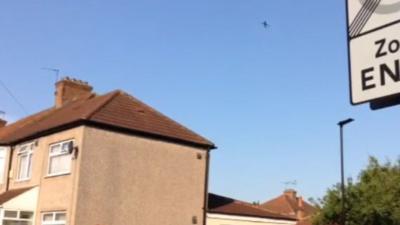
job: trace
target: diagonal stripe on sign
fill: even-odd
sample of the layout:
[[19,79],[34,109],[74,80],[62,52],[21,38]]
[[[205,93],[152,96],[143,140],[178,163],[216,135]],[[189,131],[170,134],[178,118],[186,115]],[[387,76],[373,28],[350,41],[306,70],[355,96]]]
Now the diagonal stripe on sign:
[[364,2],[361,9],[357,14],[355,18],[350,26],[350,33],[352,34],[356,32],[362,24],[362,22],[364,19],[364,18],[368,17],[369,11],[369,10],[376,0],[366,0],[368,1],[364,1]]
[[352,23],[351,22],[349,33],[350,33],[350,37],[353,37],[361,33],[362,30],[371,16],[379,5],[381,1],[382,0],[366,0],[363,4],[363,5],[361,9],[356,16]]
[[361,9],[357,14],[355,18],[351,24],[349,28],[349,34],[351,38],[356,36],[359,35],[366,24],[380,4],[381,0],[366,0],[363,4],[363,5]]

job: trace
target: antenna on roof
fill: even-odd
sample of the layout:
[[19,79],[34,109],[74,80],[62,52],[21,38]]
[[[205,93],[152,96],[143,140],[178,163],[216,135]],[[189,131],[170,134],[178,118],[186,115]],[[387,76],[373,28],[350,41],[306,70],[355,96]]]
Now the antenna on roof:
[[297,180],[294,180],[290,181],[282,182],[285,186],[285,190],[287,190],[287,189],[296,187],[298,183],[297,184]]
[[48,71],[50,71],[55,73],[55,78],[56,78],[55,80],[56,84],[59,80],[60,69],[53,68],[49,68],[45,67],[40,69]]

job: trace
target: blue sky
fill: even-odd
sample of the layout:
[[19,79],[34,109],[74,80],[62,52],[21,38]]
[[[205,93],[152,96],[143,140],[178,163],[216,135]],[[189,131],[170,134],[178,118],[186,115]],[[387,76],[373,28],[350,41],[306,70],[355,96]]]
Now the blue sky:
[[[369,154],[384,159],[397,159],[399,153],[397,140],[399,107],[370,112],[368,105],[353,106],[349,104],[344,0],[305,1],[291,0],[205,0],[201,1],[173,0],[85,1],[81,0],[17,1],[2,2],[0,9],[0,77],[20,100],[31,114],[54,104],[54,75],[41,67],[58,67],[63,75],[70,75],[90,82],[100,94],[116,89],[122,89],[141,99],[164,113],[215,142],[219,148],[212,152],[210,191],[249,201],[265,200],[281,193],[285,187],[284,181],[297,180],[299,192],[306,197],[319,197],[339,179],[339,150],[337,121],[351,116],[357,120],[346,128],[346,176],[355,176],[366,165]],[[4,90],[0,88],[0,110],[6,111],[8,119],[13,120],[23,117],[24,113]],[[266,31],[261,24],[265,19],[272,25]]]

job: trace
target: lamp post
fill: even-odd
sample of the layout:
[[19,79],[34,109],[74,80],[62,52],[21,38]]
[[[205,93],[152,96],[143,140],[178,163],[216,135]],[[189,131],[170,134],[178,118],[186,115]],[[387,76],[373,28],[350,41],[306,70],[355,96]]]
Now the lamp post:
[[346,223],[346,218],[345,205],[346,199],[345,194],[345,190],[344,167],[344,153],[343,134],[343,128],[345,125],[350,123],[354,121],[354,119],[350,118],[339,122],[338,124],[340,128],[340,150],[341,170],[341,188],[342,202],[341,221],[341,225],[345,225]]

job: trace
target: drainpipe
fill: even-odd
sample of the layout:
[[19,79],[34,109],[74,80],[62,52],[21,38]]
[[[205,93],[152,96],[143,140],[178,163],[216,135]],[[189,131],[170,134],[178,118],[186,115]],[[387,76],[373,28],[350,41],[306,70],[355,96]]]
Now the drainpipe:
[[205,179],[204,196],[204,200],[203,221],[203,225],[205,225],[207,224],[206,219],[207,221],[208,203],[208,193],[209,175],[209,171],[210,157],[210,153],[211,149],[209,149],[207,150],[206,159],[206,170]]
[[10,151],[8,163],[8,167],[7,172],[6,187],[5,191],[8,191],[9,190],[10,182],[10,172],[12,169],[12,163],[13,155],[15,148],[16,147],[10,146]]

